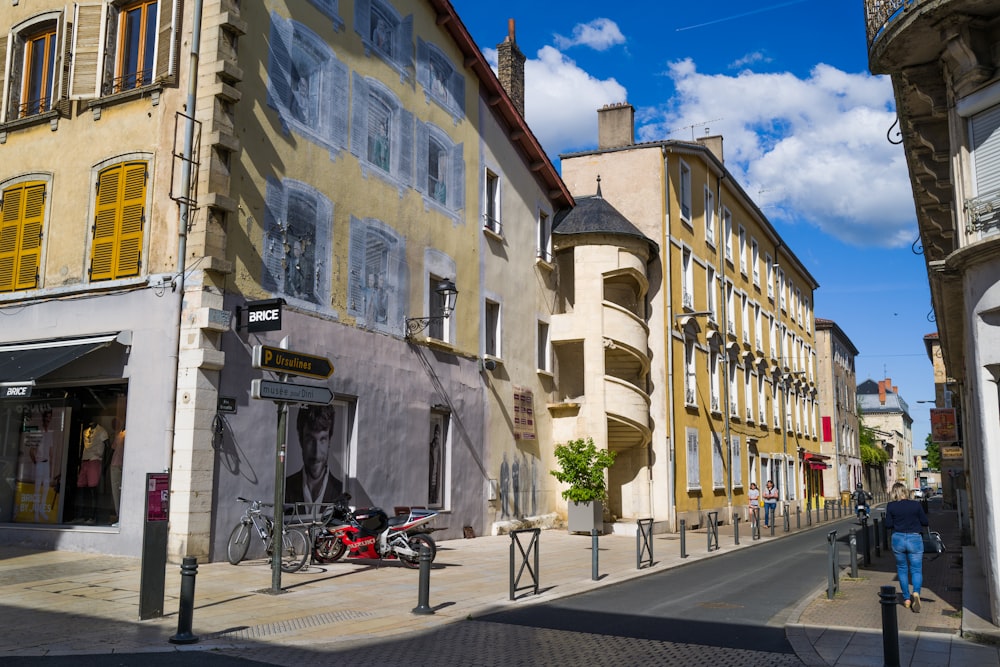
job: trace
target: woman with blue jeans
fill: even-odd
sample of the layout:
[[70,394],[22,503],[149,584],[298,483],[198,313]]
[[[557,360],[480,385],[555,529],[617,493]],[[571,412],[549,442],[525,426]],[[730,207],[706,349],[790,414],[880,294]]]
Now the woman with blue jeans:
[[904,600],[904,606],[916,613],[920,612],[920,594],[922,583],[923,531],[928,525],[928,519],[920,503],[909,498],[908,490],[903,483],[898,482],[893,485],[890,494],[891,500],[886,507],[885,527],[892,530],[891,545],[896,561],[897,575]]
[[766,528],[774,523],[775,515],[779,494],[772,481],[768,480],[763,494],[765,511],[765,519],[764,524]]

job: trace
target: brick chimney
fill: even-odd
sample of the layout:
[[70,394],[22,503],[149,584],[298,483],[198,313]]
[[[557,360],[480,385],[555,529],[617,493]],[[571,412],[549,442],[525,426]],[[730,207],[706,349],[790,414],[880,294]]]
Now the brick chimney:
[[886,381],[880,380],[878,384],[879,395],[880,405],[885,405],[886,399]]
[[526,58],[517,46],[515,38],[515,21],[511,17],[508,21],[508,35],[504,41],[497,45],[498,57],[498,77],[501,84],[512,100],[516,109],[524,118],[524,101],[525,97],[524,78],[524,67]]
[[704,146],[718,159],[720,163],[724,163],[723,146],[723,139],[722,135],[705,135],[707,136],[697,138],[696,141]]
[[615,148],[634,145],[634,107],[626,102],[606,105],[598,110],[599,149]]

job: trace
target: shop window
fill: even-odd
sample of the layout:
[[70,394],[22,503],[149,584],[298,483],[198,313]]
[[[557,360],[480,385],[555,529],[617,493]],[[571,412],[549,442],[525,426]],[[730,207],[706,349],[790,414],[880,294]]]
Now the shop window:
[[146,216],[148,165],[144,160],[117,164],[99,172],[97,184],[96,203],[90,255],[89,277],[92,282],[136,276],[141,272],[143,240]]
[[354,4],[354,12],[355,30],[361,37],[366,53],[375,55],[399,72],[402,79],[408,79],[414,66],[413,59],[413,14],[403,17],[388,3],[381,0],[356,0]]
[[417,121],[416,126],[416,146],[417,150],[415,188],[425,196],[425,200],[434,205],[456,212],[464,207],[465,169],[463,144],[454,144],[449,136],[435,125]]
[[34,289],[38,286],[46,195],[46,186],[44,182],[31,181],[21,183],[4,189],[0,203],[0,271],[0,292]]
[[417,38],[417,81],[423,87],[428,100],[432,100],[457,117],[465,116],[465,79],[462,71],[455,67],[447,56],[435,45]]
[[351,152],[360,159],[365,176],[371,172],[397,186],[410,186],[413,178],[414,119],[412,113],[403,108],[397,97],[379,81],[360,76],[356,71],[353,75],[351,143]]

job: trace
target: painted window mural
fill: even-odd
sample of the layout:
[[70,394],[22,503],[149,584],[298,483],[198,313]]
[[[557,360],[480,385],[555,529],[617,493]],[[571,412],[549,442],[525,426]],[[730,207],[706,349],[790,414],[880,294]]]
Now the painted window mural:
[[424,89],[427,99],[435,101],[447,111],[456,117],[456,121],[465,115],[465,81],[463,73],[454,66],[449,58],[435,45],[417,38],[417,81]]
[[330,19],[333,23],[335,29],[339,31],[344,28],[344,22],[339,12],[339,0],[309,0],[310,3]]
[[400,78],[403,82],[410,77],[414,66],[413,59],[413,15],[402,17],[391,4],[382,0],[355,0],[354,15],[354,30],[360,35],[365,48],[366,55],[376,55],[400,73]]
[[400,187],[412,185],[413,173],[414,115],[404,108],[396,96],[378,80],[364,77],[355,72],[353,76],[351,126],[351,152],[360,159],[365,176],[372,173]]
[[446,133],[432,123],[424,123],[417,121],[416,126],[416,168],[415,188],[425,196],[425,200],[455,213],[464,208],[465,165],[463,153],[463,144],[454,144]]
[[357,318],[359,325],[388,333],[402,334],[404,315],[403,296],[407,294],[407,273],[405,263],[405,241],[397,232],[380,220],[372,219],[359,219],[352,216],[350,230],[350,269],[348,289],[348,313]]
[[288,298],[325,307],[330,303],[330,258],[332,254],[332,229],[333,203],[314,188],[304,183],[289,179],[279,181],[270,177],[267,182],[262,281],[263,288]]
[[349,77],[347,65],[338,59],[332,49],[317,35],[301,24],[272,13],[270,38],[271,44],[268,68],[268,104],[278,112],[284,131],[293,131],[330,150],[332,158],[348,144]]

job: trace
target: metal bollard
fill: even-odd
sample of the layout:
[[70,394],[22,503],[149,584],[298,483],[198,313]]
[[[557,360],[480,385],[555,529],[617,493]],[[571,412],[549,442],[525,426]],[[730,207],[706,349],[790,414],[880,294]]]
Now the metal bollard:
[[770,528],[770,536],[774,538],[775,532],[775,523],[773,515],[771,520],[769,528]]
[[733,519],[733,524],[734,544],[739,546],[739,524],[740,516],[734,514]]
[[828,582],[828,589],[827,593],[828,599],[834,599],[839,587],[839,576],[837,531],[833,530],[828,533],[827,537],[829,545]]
[[686,522],[683,518],[680,521],[680,556],[682,559],[688,557],[686,551]]
[[873,530],[875,557],[881,557],[880,523],[878,518],[874,518],[874,532]]
[[198,567],[196,557],[183,557],[181,568],[181,587],[178,617],[178,633],[168,639],[169,643],[180,644],[190,644],[199,641],[199,637],[192,633],[193,612],[194,606],[195,583]]
[[867,517],[862,517],[862,545],[864,556],[864,563],[866,567],[870,567],[872,563],[870,544],[870,533],[868,521]]
[[784,506],[783,518],[784,520],[784,532],[790,532],[790,520],[787,502]]
[[829,504],[826,500],[824,503],[823,509],[824,517],[824,521],[829,521]]
[[599,578],[599,553],[598,532],[596,528],[591,529],[592,545],[592,580],[597,581]]
[[856,529],[851,528],[849,532],[850,563],[851,567],[851,576],[854,580],[858,578],[858,559],[857,540]]
[[755,512],[752,521],[752,540],[760,540],[760,519],[759,512]]
[[429,587],[431,556],[430,548],[425,544],[420,544],[419,566],[418,605],[412,611],[413,614],[425,615],[434,614],[434,610],[429,605]]
[[882,614],[882,624],[884,667],[899,667],[899,647],[896,591],[892,585],[880,586],[879,596]]
[[796,510],[796,530],[799,530],[801,527],[801,507],[797,505]]
[[807,506],[805,513],[806,517],[806,525],[811,527],[812,523],[812,515],[811,508]]

